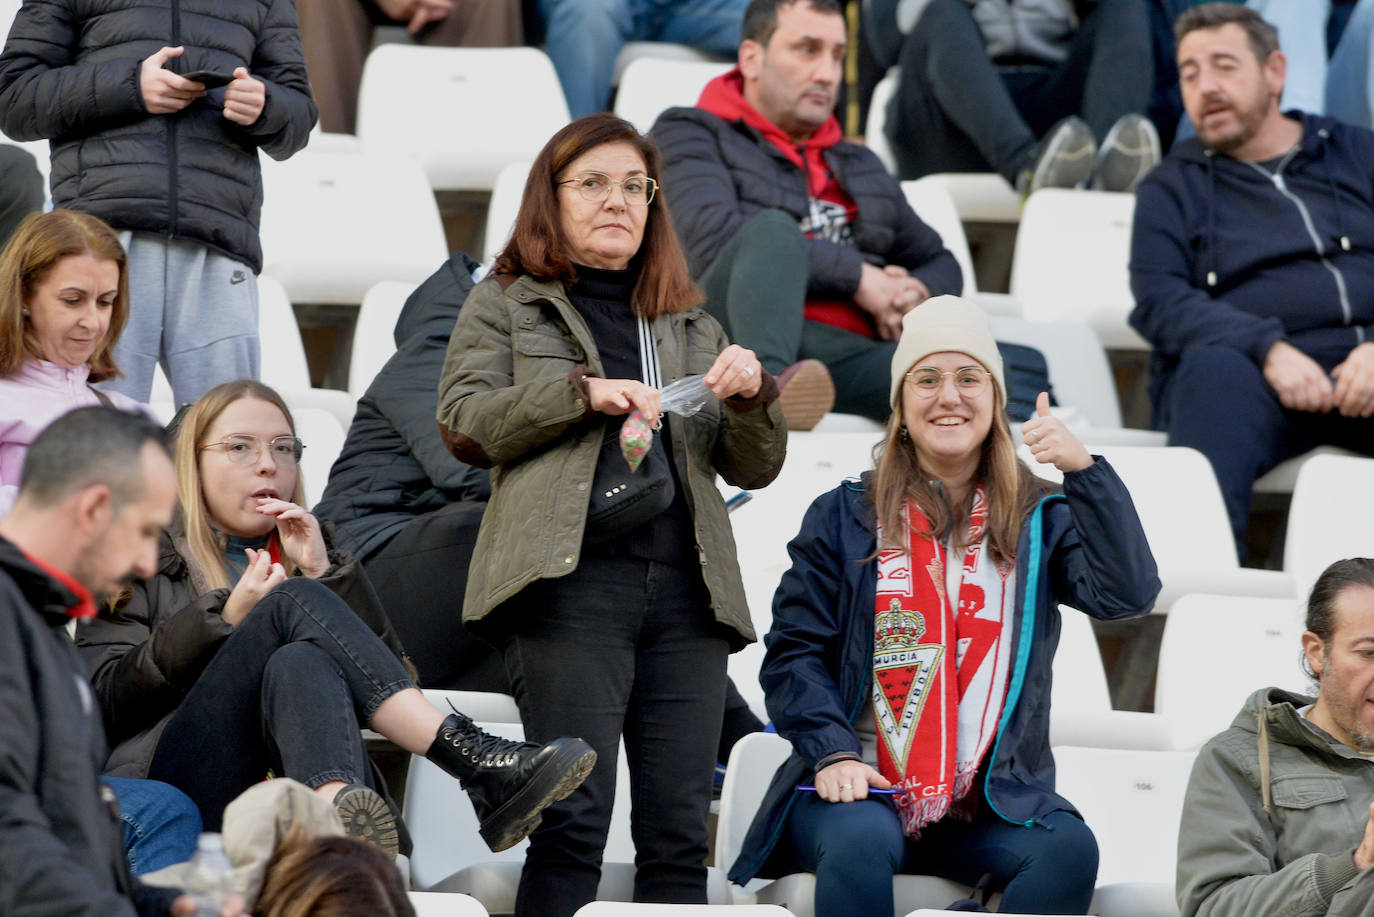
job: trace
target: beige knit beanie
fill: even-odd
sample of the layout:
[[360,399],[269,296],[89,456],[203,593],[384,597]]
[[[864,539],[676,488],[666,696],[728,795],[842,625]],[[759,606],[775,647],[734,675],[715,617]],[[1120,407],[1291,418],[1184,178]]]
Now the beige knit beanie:
[[916,363],[932,353],[945,352],[961,352],[973,357],[990,373],[996,383],[996,403],[999,410],[1005,407],[1005,385],[1003,363],[986,315],[977,305],[954,295],[940,295],[927,300],[903,316],[901,337],[892,359],[890,403],[896,410],[899,391],[906,373]]

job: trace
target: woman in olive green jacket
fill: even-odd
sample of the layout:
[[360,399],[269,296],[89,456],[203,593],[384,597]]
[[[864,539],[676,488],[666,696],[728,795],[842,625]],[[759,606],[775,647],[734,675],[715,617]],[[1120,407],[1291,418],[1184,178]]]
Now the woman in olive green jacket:
[[[580,791],[548,810],[531,840],[516,906],[516,915],[567,916],[595,897],[613,795],[618,744],[623,734],[632,782],[632,832],[637,846],[636,900],[705,904],[706,817],[729,651],[754,640],[727,516],[713,477],[750,489],[767,485],[780,470],[787,440],[775,383],[752,352],[728,343],[719,325],[702,310],[662,199],[656,197],[657,149],[626,122],[604,113],[577,120],[554,136],[534,162],[512,238],[489,277],[470,293],[454,329],[439,392],[438,421],[446,442],[459,460],[492,469],[492,494],[469,572],[463,619],[502,651],[529,740],[547,733],[580,735],[598,751],[599,763]],[[586,526],[597,462],[622,462],[613,438],[632,411],[658,427],[654,448],[669,467],[674,496],[663,511],[626,531]],[[660,411],[660,387],[699,373],[714,395],[690,418]]]

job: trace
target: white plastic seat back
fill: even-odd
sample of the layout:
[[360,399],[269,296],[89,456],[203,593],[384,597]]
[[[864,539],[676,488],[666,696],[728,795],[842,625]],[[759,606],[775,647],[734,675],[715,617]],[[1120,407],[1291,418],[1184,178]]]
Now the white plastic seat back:
[[313,153],[307,149],[280,163],[262,156],[264,193],[261,228],[265,273],[279,280],[293,303],[359,304],[367,290],[381,280],[421,282],[449,257],[444,232],[434,197],[417,162],[404,155]]
[[1070,322],[1041,322],[993,315],[989,320],[995,341],[1033,346],[1045,357],[1051,384],[1058,404],[1076,409],[1088,422],[1097,427],[1118,428],[1122,422],[1120,406],[1106,353],[1097,334],[1088,326]]
[[532,163],[526,159],[507,164],[501,169],[494,182],[487,212],[482,260],[484,264],[492,262],[504,248],[510,238],[523,196],[524,190]]
[[790,433],[786,461],[776,480],[764,488],[752,492],[752,499],[729,514],[751,619],[760,640],[731,655],[727,668],[737,688],[758,716],[767,718],[758,677],[764,651],[761,639],[771,627],[771,603],[781,577],[790,565],[785,545],[798,534],[803,516],[814,498],[872,467],[871,452],[882,433],[823,433],[814,431]]
[[1300,600],[1191,594],[1178,599],[1169,610],[1160,650],[1154,705],[1156,712],[1170,720],[1184,747],[1197,747],[1230,726],[1248,697],[1259,688],[1273,685],[1300,693],[1311,693],[1310,681],[1300,669],[1301,635],[1304,630],[1305,605]]
[[719,62],[724,63],[725,59],[716,58],[711,53],[690,45],[670,42],[634,40],[625,42],[617,53],[612,74],[612,86],[622,85],[631,66],[642,59],[660,61],[696,63],[700,62],[711,63]]
[[397,321],[408,297],[415,291],[417,284],[399,281],[384,281],[371,287],[363,297],[354,330],[349,367],[349,392],[355,397],[362,396],[377,374],[396,351],[394,332]]
[[[1292,577],[1283,572],[1240,567],[1231,530],[1214,473],[1207,459],[1194,449],[1180,448],[1086,444],[1091,452],[1105,456],[1130,492],[1158,567],[1162,588],[1153,610],[1162,614],[1182,595],[1192,592],[1286,598],[1295,595]],[[1017,452],[1036,474],[1049,480],[1062,481],[1062,475],[1052,465],[1040,464],[1023,445]]]
[[322,495],[334,462],[338,458],[345,440],[345,432],[334,415],[321,408],[299,408],[292,406],[297,435],[305,445],[300,467],[305,489],[305,507],[313,507]]
[[310,389],[311,384],[307,359],[296,317],[283,285],[272,277],[261,274],[258,278],[259,296],[259,336],[261,353],[260,380],[278,391]]
[[1374,458],[1317,454],[1304,463],[1298,473],[1289,513],[1283,565],[1296,579],[1300,595],[1305,595],[1324,569],[1334,561],[1347,558],[1374,556],[1374,530],[1369,523],[1374,517]]
[[515,160],[532,160],[552,135],[570,121],[563,90],[549,58],[539,49],[527,47],[489,48],[459,48],[388,44],[375,48],[366,59],[359,92],[357,131],[365,151],[414,155],[420,162],[434,189],[488,190],[502,167]]
[[1173,901],[1178,830],[1187,783],[1195,756],[1195,752],[1123,750],[1058,746],[1053,749],[1057,770],[1055,790],[1075,805],[1096,837],[1100,854],[1095,902],[1114,886],[1123,887],[1121,898],[1136,903],[1124,910],[1113,910],[1094,905],[1091,914],[1131,914],[1140,917],[1165,917],[1178,914]]
[[885,133],[888,104],[896,93],[900,79],[900,69],[893,66],[875,86],[870,101],[868,118],[865,133],[865,141],[870,150],[879,158],[890,174],[897,175],[897,167],[890,143]]
[[954,256],[962,272],[964,284],[962,294],[966,297],[975,297],[978,291],[972,258],[963,226],[954,202],[945,183],[937,179],[927,177],[900,183],[905,197],[920,219],[938,233],[945,246]]
[[596,901],[579,908],[574,917],[791,917],[789,910],[779,906],[759,904],[747,905],[726,904],[714,905],[652,904],[604,901]]
[[503,693],[452,690],[428,688],[421,690],[425,697],[435,708],[446,714],[459,712],[478,722],[517,724],[521,722],[517,705],[513,697]]
[[620,81],[614,104],[614,112],[647,134],[661,113],[670,107],[694,107],[707,83],[733,68],[734,62],[698,59],[692,60],[639,57],[628,64]]
[[1025,203],[1015,247],[1009,291],[1021,303],[1024,317],[1036,321],[1078,322],[1091,326],[1108,348],[1149,349],[1148,344],[1126,323],[1134,304],[1128,268],[1135,197],[1131,194],[1050,188],[1035,192]]
[[488,911],[475,899],[463,894],[411,891],[407,894],[417,917],[488,917]]

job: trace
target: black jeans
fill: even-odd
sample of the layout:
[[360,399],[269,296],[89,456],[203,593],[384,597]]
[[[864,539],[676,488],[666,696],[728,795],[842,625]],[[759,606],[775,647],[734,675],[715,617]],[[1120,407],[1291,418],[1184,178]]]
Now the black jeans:
[[469,634],[462,626],[462,605],[467,573],[486,503],[465,500],[417,517],[363,561],[368,576],[401,641],[418,672],[422,687],[507,693],[511,692],[501,659],[490,646]]
[[497,612],[516,621],[502,649],[528,739],[542,743],[560,735],[581,736],[599,753],[592,775],[570,797],[544,811],[542,825],[531,835],[515,909],[520,917],[567,917],[595,898],[614,797],[619,740],[623,733],[631,782],[631,829],[636,848],[635,902],[706,904],[707,815],[725,692],[728,643],[723,628],[714,620],[700,572],[628,557],[585,556],[572,575],[531,585]]
[[206,831],[219,831],[224,807],[244,790],[264,778],[268,771],[297,780],[312,788],[334,780],[375,785],[359,731],[383,700],[413,685],[397,658],[339,597],[318,582],[297,576],[280,585],[261,600],[227,638],[163,729],[148,776],[177,786],[198,805]]
[[1146,113],[1153,88],[1153,56],[1148,9],[1142,0],[1100,0],[1073,35],[1065,61],[1056,68],[1002,70],[987,57],[983,37],[964,0],[932,0],[904,41],[899,57],[901,83],[889,106],[886,132],[903,181],[938,172],[997,171],[1013,183],[1037,142],[1059,119],[1077,113],[1088,123],[1099,143],[1116,119],[1130,112]]

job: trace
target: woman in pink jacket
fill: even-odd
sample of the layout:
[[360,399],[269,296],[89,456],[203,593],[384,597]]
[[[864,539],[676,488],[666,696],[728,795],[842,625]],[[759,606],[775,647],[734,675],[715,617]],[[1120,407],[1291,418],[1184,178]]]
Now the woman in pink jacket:
[[22,223],[0,255],[0,518],[7,514],[15,498],[25,454],[34,437],[52,421],[73,408],[106,403],[125,409],[148,409],[124,395],[94,390],[92,384],[120,374],[111,352],[126,324],[129,309],[125,253],[112,229],[99,218],[73,211],[59,210],[30,216]]

